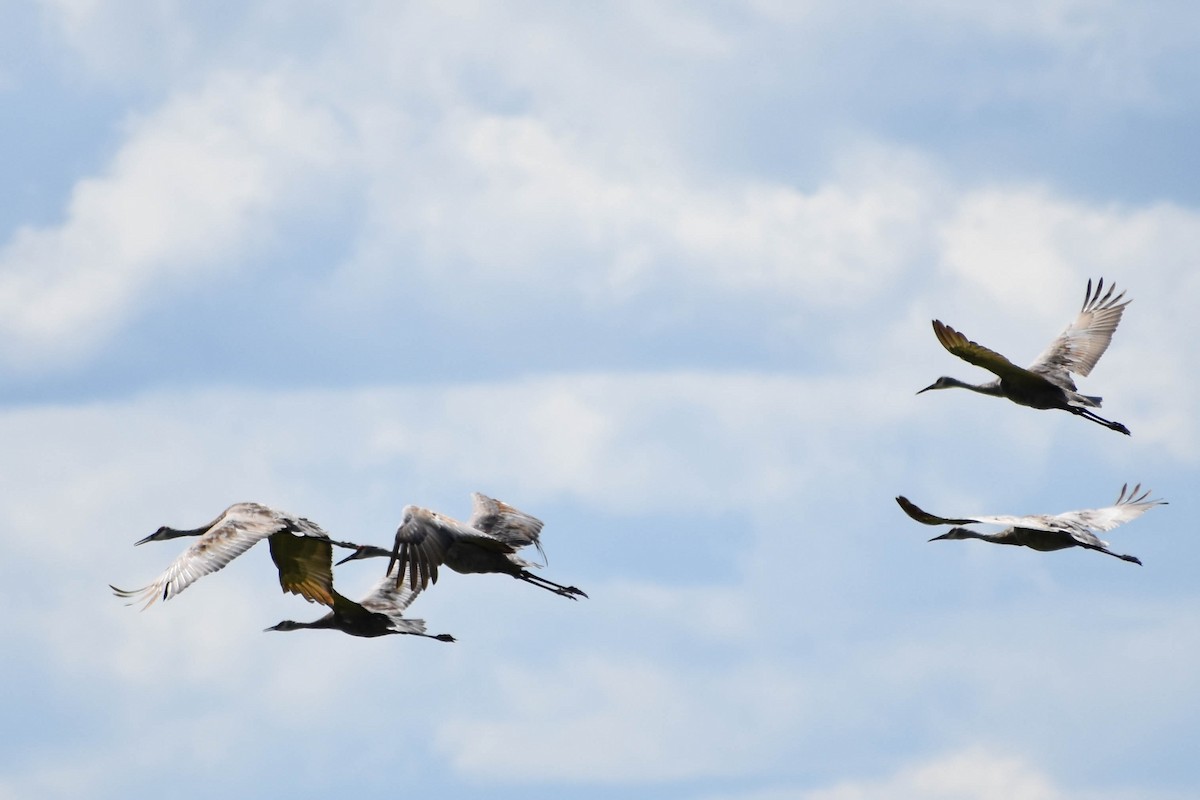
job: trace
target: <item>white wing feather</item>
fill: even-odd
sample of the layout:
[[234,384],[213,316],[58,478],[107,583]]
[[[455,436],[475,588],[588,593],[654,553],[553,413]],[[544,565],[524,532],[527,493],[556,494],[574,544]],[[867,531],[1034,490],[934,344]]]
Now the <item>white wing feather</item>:
[[1087,376],[1108,347],[1130,299],[1122,302],[1124,291],[1114,297],[1115,286],[1110,286],[1107,294],[1101,295],[1104,289],[1104,281],[1100,279],[1093,294],[1091,281],[1089,280],[1081,312],[1030,366],[1029,370],[1046,375],[1056,375],[1066,378],[1068,373]]
[[328,537],[320,527],[306,519],[292,516],[255,503],[238,503],[227,508],[196,541],[171,563],[155,581],[143,588],[132,590],[113,589],[119,596],[133,598],[134,603],[144,601],[143,610],[154,604],[158,599],[169,600],[203,577],[218,571],[260,541],[282,531],[289,530],[297,535]]

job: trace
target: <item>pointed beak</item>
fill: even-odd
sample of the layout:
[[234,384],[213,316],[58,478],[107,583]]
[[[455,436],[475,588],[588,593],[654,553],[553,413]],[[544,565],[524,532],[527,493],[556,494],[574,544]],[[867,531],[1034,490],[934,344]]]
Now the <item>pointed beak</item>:
[[918,395],[925,392],[930,390],[936,388],[936,383],[919,390],[916,394]]
[[930,542],[941,540],[945,540],[953,538],[952,533],[948,533],[938,536],[934,537],[928,540]]
[[358,551],[355,551],[346,557],[336,562],[335,562],[334,566],[339,566],[351,560],[354,560],[358,558]]
[[158,534],[157,532],[153,533],[134,543],[134,547],[135,546],[141,545],[147,542],[155,540]]

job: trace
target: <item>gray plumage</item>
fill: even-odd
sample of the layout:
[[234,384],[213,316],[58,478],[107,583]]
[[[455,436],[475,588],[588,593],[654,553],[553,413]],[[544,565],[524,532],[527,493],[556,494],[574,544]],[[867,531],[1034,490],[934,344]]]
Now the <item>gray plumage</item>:
[[1141,566],[1141,561],[1134,556],[1115,553],[1109,549],[1108,543],[1098,538],[1095,533],[1111,530],[1142,515],[1151,508],[1167,501],[1149,499],[1149,490],[1142,493],[1140,483],[1129,492],[1127,484],[1122,487],[1115,504],[1108,507],[1065,512],[1060,514],[1019,516],[1003,515],[976,515],[960,518],[944,518],[922,510],[902,495],[895,499],[908,516],[926,525],[963,525],[975,523],[1010,526],[997,534],[985,534],[961,527],[954,527],[949,532],[928,540],[978,539],[995,543],[1025,546],[1038,551],[1053,551],[1077,546],[1101,552]]
[[473,513],[469,523],[464,523],[428,509],[411,505],[404,507],[392,550],[364,545],[342,561],[385,556],[389,558],[388,575],[395,574],[395,582],[402,582],[407,573],[410,587],[422,589],[437,581],[438,568],[443,565],[459,573],[502,573],[563,596],[575,599],[588,596],[576,587],[561,585],[529,571],[542,565],[516,556],[516,550],[532,545],[541,552],[540,535],[543,522],[499,500],[475,492],[473,499]]
[[326,532],[310,520],[256,503],[234,503],[207,525],[193,529],[175,529],[164,526],[135,544],[185,537],[198,537],[154,582],[139,589],[125,590],[109,585],[116,595],[137,602],[144,601],[143,610],[161,598],[165,601],[180,593],[197,580],[221,569],[261,540],[268,539],[272,558],[277,567],[281,588],[286,592],[299,594],[309,601],[329,605],[333,603],[330,555],[332,545],[353,549],[357,544],[332,541]]
[[1121,302],[1124,292],[1114,296],[1115,285],[1104,294],[1104,281],[1100,278],[1093,295],[1091,279],[1087,285],[1083,306],[1077,317],[1028,368],[1019,367],[1000,354],[970,340],[966,336],[938,320],[932,322],[935,335],[946,350],[969,363],[982,367],[996,375],[998,380],[983,384],[970,384],[945,375],[917,394],[936,389],[963,388],[983,394],[1004,397],[1015,403],[1038,409],[1061,409],[1128,435],[1129,431],[1123,424],[1105,419],[1090,409],[1101,406],[1101,397],[1079,394],[1071,373],[1087,376],[1108,347],[1129,300]]

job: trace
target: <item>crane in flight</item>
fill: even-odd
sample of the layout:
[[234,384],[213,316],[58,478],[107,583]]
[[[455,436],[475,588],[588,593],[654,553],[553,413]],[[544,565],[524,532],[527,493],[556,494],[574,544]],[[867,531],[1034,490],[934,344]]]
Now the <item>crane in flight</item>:
[[131,603],[144,601],[143,610],[161,598],[165,601],[180,593],[197,580],[219,570],[264,538],[268,540],[271,556],[277,568],[281,588],[286,592],[299,594],[309,601],[331,606],[334,602],[331,562],[332,545],[350,549],[358,548],[355,543],[333,541],[324,530],[309,520],[256,503],[234,503],[207,525],[193,529],[176,529],[164,526],[135,544],[185,537],[198,538],[162,572],[154,582],[139,589],[125,590],[109,585],[117,596],[132,599]]
[[996,534],[985,534],[963,527],[954,527],[948,532],[929,540],[977,539],[1002,544],[1025,546],[1038,551],[1054,551],[1076,546],[1097,551],[1138,565],[1142,562],[1134,556],[1115,553],[1109,549],[1108,543],[1098,538],[1095,532],[1106,532],[1139,517],[1154,506],[1166,504],[1166,500],[1149,500],[1149,490],[1142,492],[1139,483],[1130,492],[1126,483],[1122,488],[1115,504],[1104,508],[1073,511],[1052,515],[1011,516],[1007,515],[979,515],[961,518],[945,518],[926,512],[901,495],[895,500],[909,517],[926,525],[965,525],[974,523],[1010,526]]
[[916,394],[938,389],[963,388],[984,394],[1006,398],[1015,403],[1038,409],[1062,409],[1127,435],[1131,432],[1121,423],[1105,419],[1090,409],[1101,407],[1101,397],[1080,394],[1070,374],[1088,375],[1107,348],[1130,300],[1122,301],[1124,291],[1114,297],[1115,286],[1110,286],[1106,294],[1102,277],[1093,293],[1089,278],[1082,308],[1079,314],[1028,368],[1019,367],[1000,354],[972,340],[939,320],[933,320],[932,325],[937,339],[947,351],[963,360],[992,372],[998,379],[982,384],[971,384],[945,375]]
[[473,493],[473,514],[466,524],[428,509],[411,505],[404,507],[392,550],[371,546],[361,546],[337,564],[352,560],[376,557],[389,557],[388,573],[400,586],[407,572],[410,587],[422,589],[437,581],[438,567],[443,565],[459,573],[502,573],[568,598],[588,597],[581,589],[553,582],[529,571],[542,565],[516,556],[516,551],[531,544],[543,554],[539,538],[543,522],[503,502],[479,493]]
[[398,586],[393,576],[388,574],[377,582],[373,589],[357,603],[334,591],[330,610],[325,616],[310,622],[298,622],[285,619],[265,631],[291,631],[301,629],[335,629],[351,635],[363,637],[375,637],[392,634],[416,635],[447,642],[454,642],[456,638],[448,634],[427,634],[424,620],[404,617],[402,613],[411,603],[419,592],[408,586]]

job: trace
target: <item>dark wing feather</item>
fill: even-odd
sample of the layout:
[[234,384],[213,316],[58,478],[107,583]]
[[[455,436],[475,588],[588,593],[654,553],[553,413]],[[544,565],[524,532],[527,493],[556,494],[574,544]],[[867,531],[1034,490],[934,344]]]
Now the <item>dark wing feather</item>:
[[285,592],[299,594],[309,601],[324,604],[332,607],[334,603],[332,569],[332,545],[328,539],[309,535],[300,535],[289,532],[279,532],[268,539],[272,558],[278,570],[280,585]]
[[903,496],[897,496],[896,501],[909,517],[926,525],[962,525],[974,523],[978,521],[974,519],[952,519],[939,517],[923,510]]
[[407,572],[411,589],[424,589],[437,579],[437,568],[453,556],[456,548],[473,546],[504,553],[513,553],[515,548],[495,537],[450,518],[425,509],[413,508],[406,513],[406,520],[396,532],[393,554],[399,563],[395,570],[395,580],[398,587]]
[[988,370],[1007,383],[1019,387],[1026,387],[1032,389],[1043,388],[1052,383],[1044,376],[1016,365],[1000,354],[967,338],[966,336],[938,320],[933,320],[932,324],[937,339],[948,352],[965,361]]

